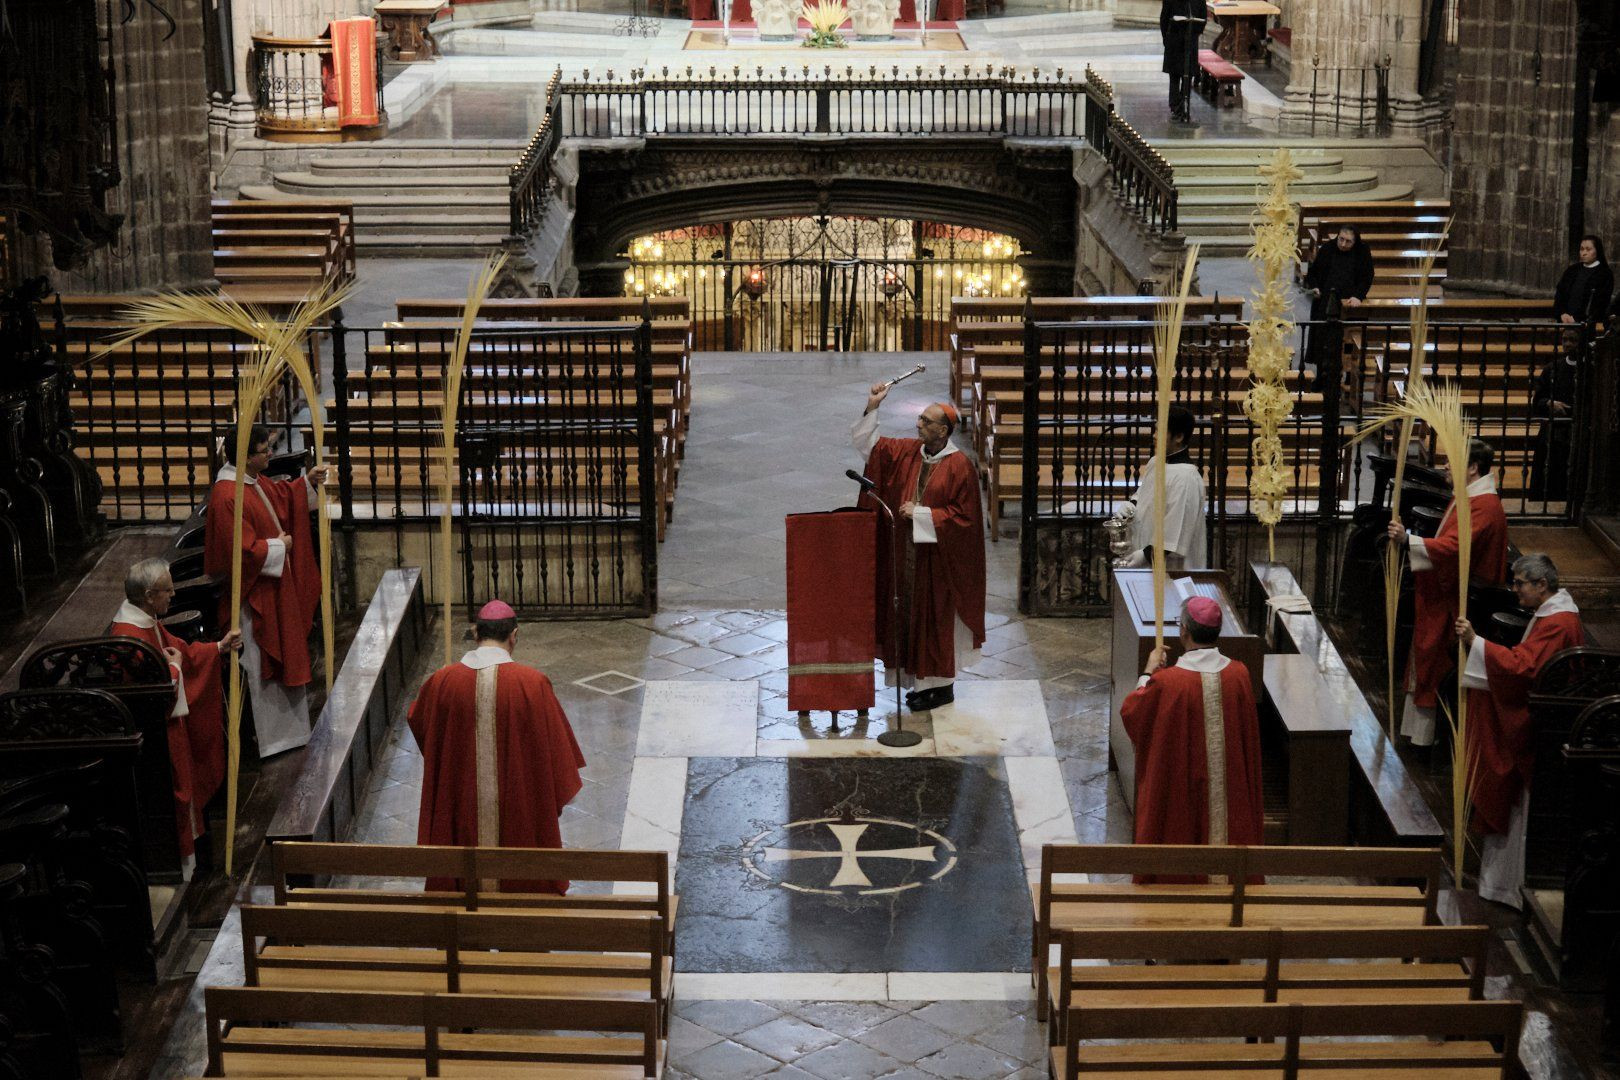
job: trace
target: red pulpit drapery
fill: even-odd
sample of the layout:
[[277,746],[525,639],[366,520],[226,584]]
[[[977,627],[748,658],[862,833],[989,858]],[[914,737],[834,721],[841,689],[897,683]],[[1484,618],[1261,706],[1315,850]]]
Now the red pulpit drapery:
[[323,63],[323,101],[326,106],[338,106],[340,126],[370,126],[379,123],[375,42],[376,31],[373,19],[361,17],[332,21],[328,26],[327,35],[333,44],[330,64]]
[[788,708],[799,711],[845,711],[871,708],[874,700],[875,615],[880,602],[887,611],[889,599],[877,597],[876,567],[877,541],[876,513],[864,510],[843,510],[825,513],[791,515],[786,518],[788,655]]

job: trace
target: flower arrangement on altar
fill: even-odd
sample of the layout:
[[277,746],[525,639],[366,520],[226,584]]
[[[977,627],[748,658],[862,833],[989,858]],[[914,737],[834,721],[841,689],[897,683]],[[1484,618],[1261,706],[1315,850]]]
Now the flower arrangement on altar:
[[837,31],[849,17],[849,8],[839,0],[820,0],[813,6],[806,1],[801,14],[810,25],[810,32],[802,45],[808,48],[847,48],[847,42]]

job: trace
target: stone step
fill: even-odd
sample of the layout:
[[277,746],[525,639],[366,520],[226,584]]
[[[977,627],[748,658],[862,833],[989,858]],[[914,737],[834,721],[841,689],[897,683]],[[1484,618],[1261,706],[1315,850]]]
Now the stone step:
[[449,174],[440,176],[392,175],[382,178],[371,174],[331,175],[306,172],[275,173],[274,182],[276,189],[290,196],[343,198],[357,203],[376,203],[401,199],[416,200],[425,205],[481,203],[487,199],[506,206],[509,183],[504,175],[477,175]]
[[[1249,155],[1231,154],[1191,157],[1186,157],[1173,153],[1165,153],[1161,148],[1160,153],[1168,160],[1175,170],[1178,181],[1184,177],[1220,176],[1234,179],[1248,175],[1258,180],[1257,167],[1271,162],[1271,154],[1258,152]],[[1336,174],[1344,171],[1344,156],[1336,154],[1294,154],[1293,161],[1308,178]]]
[[486,231],[481,233],[463,232],[455,234],[441,233],[389,233],[367,241],[357,238],[358,255],[383,258],[439,258],[469,256],[475,257],[501,247],[505,239],[505,231],[495,232]]
[[[1194,231],[1194,224],[1219,220],[1230,220],[1247,226],[1254,208],[1253,198],[1239,199],[1204,192],[1192,193],[1182,191],[1178,199],[1178,219],[1183,231]],[[1402,201],[1413,197],[1412,185],[1405,183],[1382,183],[1369,188],[1349,193],[1330,194],[1320,200],[1325,202],[1344,201]],[[1301,191],[1301,196],[1317,202],[1316,195],[1306,195]]]
[[[1181,205],[1207,197],[1218,201],[1252,201],[1257,186],[1262,182],[1259,176],[1235,171],[1229,174],[1202,174],[1184,175],[1179,169],[1176,173],[1176,185],[1181,194]],[[1378,186],[1378,176],[1375,170],[1367,168],[1344,168],[1334,172],[1310,174],[1290,187],[1296,199],[1314,201],[1339,195],[1346,196],[1371,190]]]
[[965,33],[999,38],[1020,39],[1032,34],[1042,34],[1082,28],[1106,32],[1114,26],[1112,16],[1106,12],[1047,12],[1039,14],[1008,16],[997,18],[963,20],[960,25]]
[[392,184],[401,173],[444,178],[443,182],[455,182],[448,177],[498,177],[503,183],[509,170],[516,162],[519,152],[513,152],[510,156],[487,160],[469,160],[458,157],[432,157],[409,155],[392,158],[363,158],[343,156],[312,157],[307,164],[309,172],[313,175],[349,178],[372,175],[382,175]]
[[495,56],[536,56],[550,59],[567,58],[601,58],[608,61],[621,58],[646,56],[648,39],[617,37],[604,35],[551,33],[526,30],[479,28],[453,33],[440,45],[446,54],[454,57]]
[[1071,34],[1063,33],[1045,34],[1017,42],[1017,48],[1026,55],[1044,54],[1071,55],[1089,60],[1095,65],[1097,61],[1123,55],[1146,55],[1158,48],[1162,61],[1162,43],[1156,31],[1124,31],[1106,34],[1082,33]]

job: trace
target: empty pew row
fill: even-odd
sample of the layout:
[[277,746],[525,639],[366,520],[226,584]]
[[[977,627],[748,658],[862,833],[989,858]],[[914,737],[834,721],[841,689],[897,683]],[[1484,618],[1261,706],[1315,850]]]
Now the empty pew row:
[[355,274],[355,245],[352,204],[323,200],[237,200],[215,199],[211,206],[215,276],[225,286],[257,284],[318,286],[323,283],[341,284],[353,281]]
[[1065,931],[1132,929],[1151,930],[1201,930],[1228,927],[1304,929],[1405,929],[1438,924],[1438,893],[1447,878],[1439,849],[1142,845],[1044,845],[1039,880],[1032,892],[1033,975],[1039,1016],[1045,1017],[1049,995],[1048,970],[1056,934]]
[[[993,344],[1022,346],[1026,317],[1037,322],[1065,322],[1095,320],[1122,321],[1144,321],[1153,319],[1159,302],[1156,297],[1130,296],[1099,296],[1093,297],[953,298],[950,317],[951,382],[952,402],[965,405],[964,390],[970,385],[976,347]],[[1190,321],[1235,320],[1242,316],[1243,300],[1217,297],[1191,297],[1186,314]]]
[[[245,986],[207,988],[208,1076],[344,1076],[403,1077],[504,1075],[625,1080],[663,1075],[674,966],[674,897],[666,852],[607,851],[279,842],[270,846],[271,903],[240,906]],[[615,887],[611,893],[545,892],[558,880]]]

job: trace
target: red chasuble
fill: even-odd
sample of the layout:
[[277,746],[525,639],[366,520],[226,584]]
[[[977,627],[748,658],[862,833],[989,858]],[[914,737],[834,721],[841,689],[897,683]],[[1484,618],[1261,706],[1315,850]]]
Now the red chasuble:
[[1520,644],[1510,648],[1478,639],[1483,649],[1489,690],[1468,690],[1467,739],[1474,788],[1472,798],[1474,827],[1484,834],[1508,832],[1511,809],[1531,779],[1534,760],[1533,730],[1527,700],[1541,669],[1557,652],[1585,644],[1584,631],[1577,612],[1565,611],[1535,618]]
[[[1136,749],[1135,843],[1193,845],[1215,844],[1254,845],[1262,844],[1262,790],[1257,713],[1249,672],[1243,663],[1231,660],[1218,674],[1224,738],[1216,745],[1206,731],[1203,673],[1179,665],[1163,668],[1121,702],[1121,720]],[[1211,791],[1225,796],[1226,818],[1212,833]],[[1211,787],[1210,751],[1224,755],[1224,775]],[[1143,876],[1140,881],[1189,882],[1199,879],[1170,876]]]
[[188,643],[168,632],[159,622],[147,629],[125,622],[113,622],[109,634],[140,639],[159,649],[176,648],[182,655],[181,675],[189,711],[184,717],[171,717],[168,730],[181,854],[191,856],[195,837],[200,833],[204,808],[220,787],[225,774],[226,749],[220,655],[215,642]]
[[[981,648],[985,637],[985,543],[977,475],[967,456],[959,451],[945,456],[934,465],[921,499],[914,498],[923,463],[919,438],[879,438],[867,459],[866,474],[876,485],[876,492],[896,513],[897,530],[892,528],[869,494],[863,493],[860,504],[879,513],[876,638],[882,645],[882,659],[888,669],[902,668],[915,677],[955,677],[955,618],[960,618],[972,635],[973,648]],[[915,548],[911,605],[899,616],[907,623],[911,654],[901,658],[891,628],[887,601],[893,566],[906,567],[907,547]],[[938,543],[912,544],[912,522],[899,516],[898,507],[908,500],[930,507]]]
[[[1454,504],[1447,509],[1436,537],[1424,540],[1424,550],[1433,565],[1431,570],[1414,570],[1414,618],[1409,679],[1415,705],[1432,708],[1437,705],[1437,688],[1446,675],[1456,669],[1456,641],[1454,626],[1458,612],[1458,528]],[[1500,498],[1493,492],[1471,496],[1471,579],[1498,585],[1507,579],[1507,524]]]
[[[569,723],[545,674],[515,662],[495,664],[494,730],[481,742],[476,703],[479,672],[461,661],[442,668],[425,682],[409,712],[409,723],[425,761],[417,843],[427,845],[494,845],[512,847],[562,848],[559,814],[582,786],[578,771],[586,765]],[[566,893],[568,881],[502,881],[503,891]],[[482,767],[486,779],[485,818],[496,818],[497,836],[480,831],[480,773]],[[429,890],[455,889],[455,882],[435,878],[428,883]]]
[[[264,500],[254,493],[254,485],[244,485],[242,603],[252,614],[252,635],[263,656],[261,677],[295,688],[311,682],[309,637],[320,602],[320,573],[314,547],[306,481],[258,477],[256,486],[264,492]],[[235,481],[220,479],[212,487],[206,518],[205,572],[230,577]],[[261,575],[269,549],[267,541],[276,539],[284,529],[292,541],[279,578]],[[220,625],[228,624],[230,597],[221,597]]]

